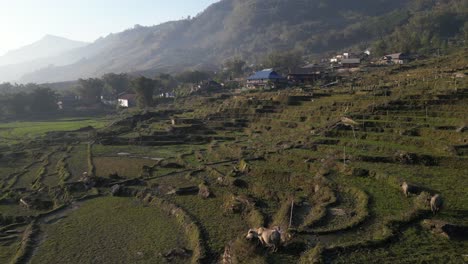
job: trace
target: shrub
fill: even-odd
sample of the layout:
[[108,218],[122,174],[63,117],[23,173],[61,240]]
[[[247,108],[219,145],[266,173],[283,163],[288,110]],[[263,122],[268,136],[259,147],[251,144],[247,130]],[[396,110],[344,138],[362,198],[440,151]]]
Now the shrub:
[[93,143],[89,143],[87,148],[87,152],[88,170],[88,175],[92,177],[93,176],[95,176],[96,170],[95,166],[93,162],[92,147]]
[[322,256],[322,254],[324,250],[323,246],[319,243],[313,248],[305,252],[301,257],[299,261],[300,264],[320,264],[324,263]]
[[71,176],[71,175],[68,169],[68,165],[67,165],[66,161],[69,157],[68,155],[64,155],[57,163],[56,168],[56,170],[60,180],[60,184],[64,184]]
[[326,186],[322,186],[314,195],[312,198],[314,202],[312,210],[309,213],[305,218],[302,225],[301,224],[300,229],[303,229],[307,227],[312,227],[325,217],[327,213],[327,207],[335,203],[337,199],[333,191],[330,187]]
[[281,227],[281,229],[285,230],[289,228],[290,222],[291,207],[294,202],[294,206],[296,206],[296,204],[294,200],[290,198],[281,203],[280,207],[277,212],[273,217],[273,221],[272,225]]

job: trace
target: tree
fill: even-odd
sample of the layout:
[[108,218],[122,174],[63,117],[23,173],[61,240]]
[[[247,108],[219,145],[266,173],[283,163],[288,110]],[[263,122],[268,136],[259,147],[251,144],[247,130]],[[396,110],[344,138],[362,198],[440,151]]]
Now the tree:
[[274,52],[269,54],[265,59],[263,64],[268,68],[273,68],[281,72],[291,72],[295,68],[301,66],[303,63],[302,55],[303,56],[302,52],[297,50],[285,52]]
[[8,82],[4,83],[1,83],[0,86],[0,94],[7,94],[12,93],[17,89],[15,89],[16,87],[10,83]]
[[199,83],[206,80],[209,80],[211,76],[212,75],[207,72],[199,71],[185,71],[177,76],[177,79],[184,83],[190,83],[194,84]]
[[26,112],[30,110],[30,101],[31,97],[27,94],[24,92],[20,92],[12,95],[7,96],[5,101],[4,108],[5,113],[11,115],[22,115],[26,113]]
[[410,5],[410,8],[414,11],[419,11],[421,10],[428,9],[434,5],[436,1],[434,0],[413,0]]
[[171,75],[169,74],[164,74],[162,73],[158,75],[157,74],[156,79],[158,82],[159,87],[158,92],[164,93],[167,92],[172,92],[177,88],[178,84],[177,80]]
[[49,88],[37,88],[30,93],[31,103],[31,111],[34,113],[38,113],[51,112],[57,110],[57,95],[54,91]]
[[153,106],[153,96],[155,89],[158,84],[158,81],[141,76],[133,80],[131,84],[137,96],[137,101],[138,105],[140,108],[144,108]]
[[102,78],[105,84],[104,88],[107,93],[114,97],[116,97],[121,93],[125,92],[126,91],[130,88],[130,83],[129,78],[127,74],[120,74],[111,73],[104,75]]
[[235,77],[241,77],[244,73],[244,69],[246,64],[247,63],[239,58],[228,59],[224,64],[225,70],[231,77],[237,78]]
[[373,44],[372,49],[372,53],[377,56],[384,56],[387,51],[387,45],[385,41],[381,39],[380,39]]
[[468,22],[465,22],[462,30],[464,35],[464,40],[467,41],[468,41]]
[[78,80],[79,84],[79,86],[77,90],[80,96],[87,102],[91,104],[100,102],[100,97],[102,93],[104,86],[104,82],[101,80],[96,78],[92,78],[88,79],[80,79]]

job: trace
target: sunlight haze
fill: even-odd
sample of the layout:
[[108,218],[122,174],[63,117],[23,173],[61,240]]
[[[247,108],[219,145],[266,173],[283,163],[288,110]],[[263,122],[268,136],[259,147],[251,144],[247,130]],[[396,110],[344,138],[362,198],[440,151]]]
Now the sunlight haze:
[[92,42],[98,38],[112,33],[119,32],[132,27],[136,24],[147,26],[156,25],[168,21],[194,16],[206,8],[216,0],[119,0],[64,0],[17,0],[13,1],[5,0],[0,0],[0,35],[2,40],[0,44],[0,56],[11,50],[33,43],[48,34],[59,36],[74,40]]

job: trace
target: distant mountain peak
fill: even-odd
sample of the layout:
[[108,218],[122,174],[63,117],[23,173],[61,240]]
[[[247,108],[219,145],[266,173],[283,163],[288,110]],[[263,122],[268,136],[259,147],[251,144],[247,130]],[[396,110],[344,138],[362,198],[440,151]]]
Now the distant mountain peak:
[[67,39],[65,38],[60,36],[49,34],[47,34],[43,36],[39,41],[49,40],[52,39],[52,40],[55,39]]
[[81,47],[88,45],[89,43],[78,41],[72,40],[62,37],[50,34],[47,34],[37,41],[30,44],[8,52],[4,56],[0,56],[0,66],[5,65],[12,65],[22,63],[39,59],[47,57],[56,56],[62,53]]
[[56,35],[49,34],[45,34],[47,35],[44,35],[42,39],[55,38],[64,38]]
[[89,43],[67,39],[63,37],[47,34],[37,41],[30,44],[11,51],[0,57],[0,83],[9,81],[10,82],[18,81],[24,74],[35,71],[53,64],[57,66],[70,64],[75,62],[75,59],[70,59],[66,56],[61,56],[65,53],[87,46]]
[[88,44],[87,42],[75,40],[72,40],[64,37],[51,34],[46,34],[38,41],[36,42],[47,41],[61,41],[76,42],[81,43]]

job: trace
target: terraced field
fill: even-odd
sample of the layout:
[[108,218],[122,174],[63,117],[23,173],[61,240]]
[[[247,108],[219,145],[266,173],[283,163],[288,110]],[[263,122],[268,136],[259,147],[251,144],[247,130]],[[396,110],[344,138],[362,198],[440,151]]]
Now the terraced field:
[[[135,113],[109,123],[98,120],[94,128],[78,129],[92,124],[79,122],[62,128],[61,119],[47,127],[3,138],[0,172],[1,177],[0,226],[0,261],[16,263],[72,263],[96,261],[102,263],[160,263],[164,262],[189,263],[325,263],[465,263],[468,245],[466,238],[449,231],[439,232],[435,223],[449,224],[463,234],[468,227],[468,108],[468,80],[453,78],[453,72],[467,72],[466,63],[446,56],[406,66],[370,70],[366,73],[357,73],[359,81],[347,82],[332,88],[305,87],[282,90],[181,98],[177,103],[161,105],[145,113]],[[279,226],[283,233],[283,245],[276,253],[244,239],[248,229],[261,226],[270,227]],[[437,193],[443,197],[444,205],[439,214],[431,215],[426,198]],[[406,197],[399,186],[404,181],[420,187],[420,191]],[[29,124],[11,123],[1,127],[10,129],[24,129]]]
[[[182,229],[174,219],[168,218],[166,213],[156,207],[144,207],[139,201],[127,198],[104,197],[72,205],[71,212],[64,216],[59,215],[50,216],[42,220],[41,237],[44,241],[38,246],[32,258],[32,263],[89,263],[93,262],[108,263],[152,263],[163,262],[165,258],[157,252],[166,252],[175,247],[181,247],[190,249],[190,245]],[[161,244],[160,241],[167,241]]]

